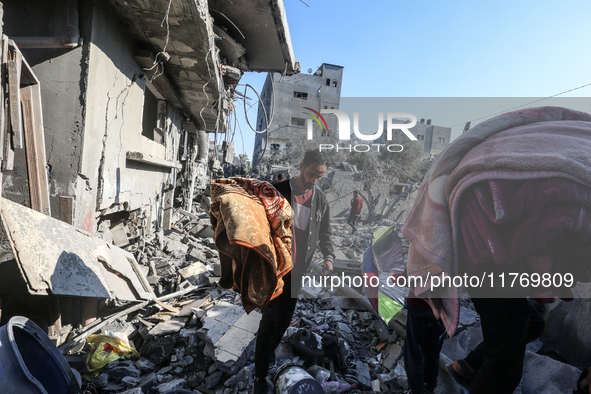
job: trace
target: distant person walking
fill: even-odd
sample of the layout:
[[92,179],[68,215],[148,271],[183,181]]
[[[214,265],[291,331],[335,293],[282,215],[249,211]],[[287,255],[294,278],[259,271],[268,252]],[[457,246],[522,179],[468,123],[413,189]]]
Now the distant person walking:
[[347,222],[352,228],[352,234],[357,231],[356,223],[360,217],[361,212],[363,205],[363,199],[359,196],[358,191],[355,190],[353,193],[353,198],[351,201],[351,208]]

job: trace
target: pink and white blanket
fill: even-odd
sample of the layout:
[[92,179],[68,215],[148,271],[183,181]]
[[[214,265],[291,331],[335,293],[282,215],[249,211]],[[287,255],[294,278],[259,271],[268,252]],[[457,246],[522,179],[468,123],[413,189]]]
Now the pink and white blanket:
[[[559,107],[541,107],[506,113],[481,123],[457,139],[440,154],[425,177],[410,214],[402,230],[403,235],[411,242],[408,258],[407,272],[409,276],[420,276],[463,275],[466,262],[459,259],[461,250],[478,244],[478,240],[465,242],[460,219],[467,212],[474,199],[463,199],[467,195],[474,195],[484,186],[493,197],[477,199],[481,213],[471,219],[487,217],[489,221],[502,220],[504,213],[500,195],[495,195],[495,185],[489,181],[520,181],[559,178],[580,186],[581,193],[587,193],[591,185],[591,115]],[[436,316],[441,317],[450,336],[454,334],[459,316],[458,288],[452,287],[431,294],[427,285],[415,290],[416,294],[426,296]],[[529,255],[535,255],[538,251],[533,249],[528,251]],[[480,239],[487,240],[486,230]],[[511,264],[503,260],[494,264]],[[588,220],[581,217],[581,225]],[[476,266],[480,261],[472,261]]]

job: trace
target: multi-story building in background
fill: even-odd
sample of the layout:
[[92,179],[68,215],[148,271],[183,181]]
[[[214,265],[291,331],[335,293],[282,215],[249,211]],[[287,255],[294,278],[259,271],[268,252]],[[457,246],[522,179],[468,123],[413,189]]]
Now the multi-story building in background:
[[[292,141],[307,139],[306,120],[312,118],[305,113],[312,113],[308,108],[319,112],[323,109],[339,109],[343,70],[342,66],[324,63],[311,75],[312,68],[308,70],[309,74],[300,74],[284,77],[276,73],[269,73],[263,87],[261,98],[262,102],[258,109],[256,129],[260,131],[267,128],[265,114],[271,120],[267,133],[256,134],[253,155],[253,163],[257,162],[265,150],[265,155],[277,151],[284,150]],[[314,132],[326,137],[331,133],[337,131],[337,119],[333,116],[326,116],[328,131],[322,129],[313,121]],[[266,150],[264,141],[267,137]]]
[[410,129],[411,133],[416,136],[418,140],[423,146],[423,158],[429,158],[438,155],[444,148],[450,144],[451,136],[451,128],[434,125],[431,124],[431,119],[426,119],[422,118],[417,125]]
[[[451,128],[431,124],[431,119],[427,119],[421,118],[415,126],[408,129],[417,139],[417,143],[421,143],[421,150],[423,153],[423,159],[435,157],[446,147],[451,143]],[[374,143],[379,144],[387,144],[386,137],[386,132]],[[395,130],[393,134],[402,134],[401,130]],[[386,120],[384,123],[384,130],[388,129]]]

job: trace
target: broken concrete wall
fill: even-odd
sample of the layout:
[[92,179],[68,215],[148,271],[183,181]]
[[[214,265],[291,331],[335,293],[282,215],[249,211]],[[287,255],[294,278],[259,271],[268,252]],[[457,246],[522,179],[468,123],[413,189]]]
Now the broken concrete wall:
[[[22,48],[22,52],[40,82],[41,88],[44,130],[46,147],[51,208],[52,216],[59,217],[59,196],[74,196],[74,185],[80,161],[83,117],[84,113],[84,98],[87,50],[85,45],[73,49]],[[65,35],[68,4],[67,0],[24,0],[4,3],[5,13],[5,33],[11,38],[36,36],[43,37]],[[4,195],[20,203],[29,201],[26,162],[24,150],[15,150],[15,170],[5,173]],[[87,24],[85,6],[81,4],[80,15],[82,35],[86,35]]]
[[[148,88],[143,77],[144,70],[137,64],[133,57],[135,46],[126,29],[107,2],[98,2],[93,9],[89,55],[88,88],[86,94],[86,113],[81,168],[75,187],[76,198],[74,226],[93,232],[97,222],[97,211],[103,210],[108,213],[120,210],[135,210],[151,204],[152,220],[158,214],[164,190],[174,183],[176,160],[181,133],[181,113],[167,105],[163,122],[163,145],[142,135],[143,105]],[[130,154],[142,160],[129,160]]]

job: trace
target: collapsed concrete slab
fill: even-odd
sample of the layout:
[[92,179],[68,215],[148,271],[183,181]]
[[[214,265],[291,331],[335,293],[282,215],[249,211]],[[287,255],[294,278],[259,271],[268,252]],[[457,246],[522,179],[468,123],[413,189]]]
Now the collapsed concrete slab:
[[[141,271],[133,255],[115,246],[81,232],[67,224],[6,199],[2,199],[2,230],[6,234],[2,237],[7,241],[3,246],[4,261],[9,260],[10,254],[26,282],[27,290],[32,294],[48,294],[87,297],[108,298],[133,301],[152,298],[150,286]],[[8,290],[14,286],[14,277],[5,272],[0,274],[0,288]],[[1,265],[0,269],[5,270],[12,269],[6,262]]]
[[203,327],[198,333],[206,343],[204,351],[204,354],[216,360],[215,364],[218,369],[228,374],[234,374],[244,367],[247,359],[246,354],[254,344],[254,340],[262,315],[257,311],[246,314],[241,305],[234,305],[224,301],[219,301],[212,308],[208,310],[203,320]]

